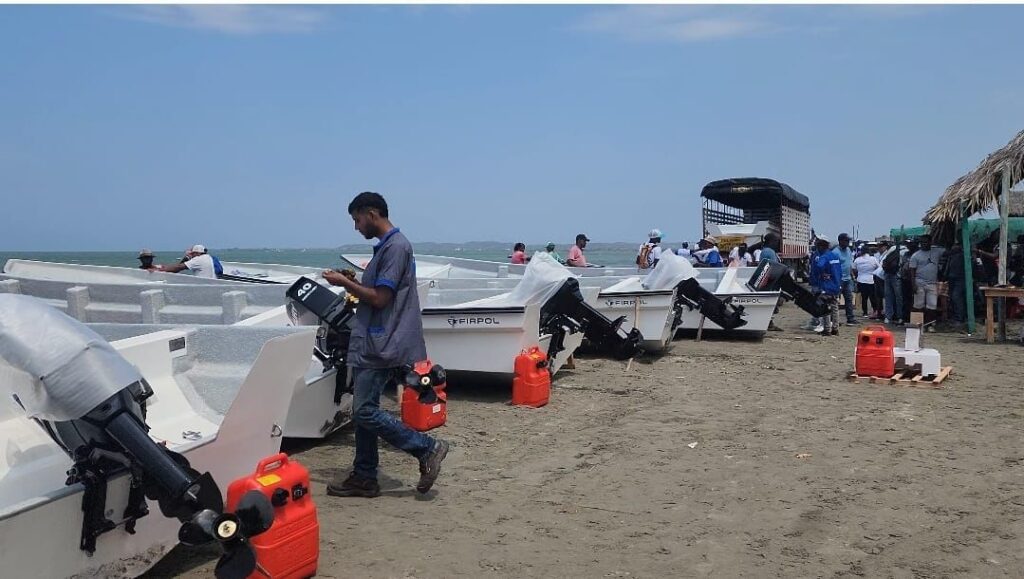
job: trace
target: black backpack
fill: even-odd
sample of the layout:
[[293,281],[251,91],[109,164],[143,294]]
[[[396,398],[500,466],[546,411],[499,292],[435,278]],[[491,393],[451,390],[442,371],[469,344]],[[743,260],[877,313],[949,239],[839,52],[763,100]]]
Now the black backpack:
[[882,268],[885,273],[891,274],[898,273],[900,266],[900,253],[898,248],[890,251],[883,259],[882,264]]

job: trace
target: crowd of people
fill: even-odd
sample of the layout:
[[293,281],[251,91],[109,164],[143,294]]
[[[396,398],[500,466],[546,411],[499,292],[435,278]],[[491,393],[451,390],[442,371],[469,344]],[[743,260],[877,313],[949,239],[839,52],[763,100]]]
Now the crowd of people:
[[[841,233],[834,243],[825,236],[817,235],[809,256],[809,282],[813,290],[834,297],[834,304],[841,303],[846,325],[858,325],[857,306],[860,310],[860,318],[900,326],[909,323],[910,314],[915,311],[923,313],[926,331],[935,331],[942,321],[954,329],[959,329],[967,320],[967,291],[977,292],[978,286],[995,285],[998,271],[998,239],[993,235],[971,250],[973,288],[967,288],[963,247],[957,239],[948,249],[934,244],[928,233],[900,243],[883,240],[855,242],[847,233]],[[746,267],[758,265],[762,260],[779,261],[780,237],[771,231],[755,244],[742,243],[734,247],[724,256],[715,237],[707,236],[698,241],[694,250],[685,240],[675,251],[662,245],[663,232],[656,228],[649,231],[648,240],[638,248],[635,260],[638,270],[649,270],[657,264],[664,251],[671,251],[687,259],[696,267]],[[1008,283],[1017,286],[1024,285],[1024,234],[1011,247],[1012,252],[1008,259]],[[588,267],[583,251],[590,238],[580,233],[564,261],[555,251],[555,244],[549,242],[544,249],[560,262],[573,267]],[[837,335],[840,324],[838,307],[822,319],[811,319],[804,328],[828,335]],[[511,258],[512,263],[527,264],[526,244],[516,243]],[[983,303],[982,296],[975,294],[975,305]]]
[[[697,267],[745,267],[757,265],[764,258],[778,262],[777,253],[781,239],[775,233],[768,233],[761,242],[749,247],[745,242],[732,249],[726,259],[722,258],[716,237],[708,236],[697,242],[697,249],[692,250],[689,242],[685,241],[675,250],[663,247],[662,242],[663,232],[656,228],[648,232],[648,241],[642,244],[637,251],[635,262],[638,269],[643,270],[652,269],[659,261],[664,251],[669,251],[687,259]],[[548,242],[544,250],[562,264],[573,267],[589,267],[583,251],[590,240],[586,235],[581,233],[576,236],[575,242],[569,249],[567,257],[563,259],[557,252],[555,243]],[[529,262],[525,242],[516,242],[509,257],[511,264],[525,264]]]

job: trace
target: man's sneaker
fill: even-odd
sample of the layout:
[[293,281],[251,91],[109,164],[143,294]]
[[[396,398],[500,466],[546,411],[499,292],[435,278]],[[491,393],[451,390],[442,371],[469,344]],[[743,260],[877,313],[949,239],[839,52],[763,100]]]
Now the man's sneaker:
[[819,333],[819,334],[823,333],[825,329],[824,325],[820,324],[813,328],[814,333]]
[[327,487],[327,494],[332,496],[343,497],[361,497],[372,498],[380,495],[380,487],[377,480],[363,477],[358,475],[353,472],[349,474],[347,478],[340,482],[336,480],[332,481]]
[[885,317],[883,323],[888,325],[892,323],[890,319]]
[[427,493],[431,488],[439,475],[441,463],[448,453],[450,446],[448,442],[443,440],[438,439],[433,448],[420,462],[420,479],[416,487],[417,491],[422,494]]
[[851,326],[858,325],[859,322],[855,319],[849,319],[851,320],[847,320],[846,325]]

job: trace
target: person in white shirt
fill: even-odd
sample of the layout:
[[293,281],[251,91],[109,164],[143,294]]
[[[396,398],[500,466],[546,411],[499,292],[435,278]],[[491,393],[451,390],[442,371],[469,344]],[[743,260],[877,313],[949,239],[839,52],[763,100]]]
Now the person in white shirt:
[[746,267],[750,266],[752,259],[746,244],[745,243],[731,249],[729,256],[729,267]]
[[854,260],[852,270],[855,277],[858,291],[861,297],[862,316],[868,318],[868,303],[870,302],[873,314],[877,319],[880,309],[874,288],[875,278],[875,273],[880,267],[880,263],[876,256],[874,248],[869,248],[866,253],[861,255]]
[[680,248],[676,250],[676,254],[681,257],[683,257],[689,260],[692,259],[691,252],[689,248],[689,243],[684,241],[682,243]]
[[655,228],[648,233],[649,242],[640,246],[636,259],[637,266],[641,269],[651,269],[656,265],[661,256],[662,250],[660,244],[663,233],[660,230]]
[[156,271],[172,273],[177,273],[188,269],[194,276],[206,278],[216,279],[216,272],[213,258],[206,252],[206,248],[200,244],[195,244],[186,254],[187,260],[182,263],[156,266]]

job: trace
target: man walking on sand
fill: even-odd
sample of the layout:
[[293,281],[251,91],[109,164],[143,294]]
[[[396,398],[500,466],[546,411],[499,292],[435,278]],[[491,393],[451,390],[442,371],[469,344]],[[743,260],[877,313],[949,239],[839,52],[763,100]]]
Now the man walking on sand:
[[323,278],[333,285],[340,286],[359,300],[347,358],[352,373],[354,394],[352,416],[355,427],[355,454],[352,472],[343,480],[338,477],[327,486],[327,493],[334,496],[353,497],[375,497],[380,495],[378,480],[378,437],[415,457],[419,463],[420,478],[416,488],[420,493],[428,492],[436,480],[450,443],[415,431],[390,414],[380,409],[380,398],[384,389],[393,383],[403,366],[427,359],[416,285],[414,256],[410,241],[390,222],[387,203],[379,193],[363,192],[356,196],[347,208],[356,229],[367,239],[378,238],[379,242],[373,248],[373,256],[363,271],[362,284],[334,270],[323,271]]

